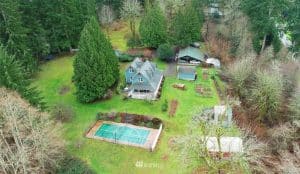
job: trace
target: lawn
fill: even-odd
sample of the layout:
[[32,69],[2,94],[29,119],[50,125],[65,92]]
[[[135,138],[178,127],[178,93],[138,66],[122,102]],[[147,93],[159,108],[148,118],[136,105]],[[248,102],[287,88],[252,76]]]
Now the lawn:
[[[201,68],[197,69],[199,77],[196,82],[181,81],[173,77],[167,77],[163,86],[161,99],[152,103],[140,100],[122,100],[122,96],[115,94],[111,99],[88,104],[81,104],[76,99],[75,92],[75,88],[72,82],[73,69],[72,64],[74,57],[61,57],[46,63],[41,66],[41,70],[34,81],[34,85],[41,91],[46,103],[48,104],[49,108],[57,103],[64,103],[73,107],[76,113],[76,115],[71,122],[63,125],[62,136],[66,143],[67,149],[69,153],[78,157],[87,162],[90,167],[98,173],[104,174],[108,173],[190,173],[193,169],[185,169],[180,162],[179,154],[170,147],[170,139],[174,137],[182,135],[186,133],[188,124],[194,114],[202,108],[214,106],[220,102],[212,80],[204,81],[201,76],[202,72]],[[98,112],[125,112],[137,114],[149,115],[161,118],[164,124],[164,128],[160,139],[154,152],[150,152],[144,149],[121,145],[85,138],[84,134],[88,127],[92,125]],[[114,48],[123,51],[127,51],[126,41],[125,37],[129,32],[128,27],[125,22],[125,26],[115,31],[110,31],[110,40]],[[171,100],[178,100],[179,104],[175,116],[171,118],[168,116],[168,112],[161,112],[161,106],[166,99],[171,104]],[[195,83],[200,83],[212,87],[213,95],[211,98],[205,98],[198,95],[195,91]],[[159,69],[165,70],[168,65],[157,58],[153,60],[157,65]],[[183,91],[176,89],[171,86],[175,83],[182,83],[186,85],[187,90]],[[123,79],[124,71],[128,64],[123,62],[120,66],[120,75]],[[236,128],[227,129],[227,134],[232,135],[239,134]],[[144,167],[135,166],[143,161]],[[62,88],[67,89],[64,93],[60,93]],[[215,72],[212,68],[210,71]]]
[[[63,137],[66,142],[68,151],[72,154],[84,160],[98,173],[119,173],[124,170],[128,173],[185,173],[190,171],[190,169],[183,169],[178,158],[178,154],[171,149],[168,141],[173,137],[184,134],[188,123],[195,112],[201,108],[205,107],[212,106],[218,103],[218,98],[215,88],[213,88],[213,98],[202,98],[196,94],[194,88],[195,82],[179,81],[174,77],[166,78],[162,92],[162,98],[152,104],[139,100],[133,100],[123,101],[121,95],[115,95],[112,99],[105,101],[101,101],[90,104],[81,104],[76,99],[74,86],[71,81],[73,72],[72,65],[73,57],[62,57],[47,63],[41,66],[41,70],[34,83],[42,93],[48,105],[51,106],[59,102],[65,103],[72,106],[76,113],[75,118],[69,123],[64,124],[63,133]],[[150,115],[161,118],[164,123],[164,129],[155,152],[149,152],[143,149],[113,144],[96,140],[87,139],[83,135],[85,131],[94,121],[97,112],[110,112],[113,111]],[[173,99],[180,101],[175,117],[169,118],[168,114],[161,111],[161,105],[166,98],[169,102]],[[186,84],[187,91],[182,91],[171,87],[173,83],[178,83],[178,82]],[[147,164],[157,164],[152,168],[142,167],[144,168],[135,167],[136,161],[142,161]],[[69,87],[70,91],[62,95],[58,93],[62,87]],[[203,83],[213,84],[211,80],[204,82],[200,77],[197,81],[202,81]],[[121,64],[121,74],[127,65]],[[166,67],[162,61],[160,67]],[[198,69],[198,73],[201,73],[201,69]]]
[[[115,25],[119,25],[118,29],[114,30],[110,30],[109,32],[109,36],[108,36],[112,44],[113,48],[117,50],[122,51],[122,52],[127,50],[127,43],[126,38],[130,33],[129,29],[128,24],[127,22],[119,22],[119,23]],[[105,29],[101,29],[104,31],[105,31]],[[107,34],[106,31],[105,33]]]

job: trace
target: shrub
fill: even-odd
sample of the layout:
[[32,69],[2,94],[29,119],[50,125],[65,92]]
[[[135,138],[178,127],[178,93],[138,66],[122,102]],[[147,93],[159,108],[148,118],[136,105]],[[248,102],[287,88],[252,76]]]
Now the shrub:
[[230,41],[231,48],[230,49],[230,54],[234,56],[236,55],[238,48],[240,44],[240,37],[236,35],[232,35],[234,36],[231,36]]
[[253,47],[256,53],[259,54],[261,50],[262,45],[261,44],[260,37],[259,36],[255,36],[252,41]]
[[163,103],[161,108],[162,112],[166,112],[168,109],[168,101],[166,100],[165,99],[164,103]]
[[146,127],[151,128],[153,128],[153,123],[150,121],[146,123]]
[[270,147],[273,153],[275,153],[275,154],[283,150],[287,150],[289,145],[290,145],[295,138],[296,129],[290,124],[289,123],[285,123],[287,124],[280,125],[274,128],[270,129],[269,129],[268,133],[270,137],[270,142],[269,140]]
[[52,109],[52,112],[51,113],[52,117],[56,119],[58,121],[65,122],[69,122],[75,115],[75,113],[72,107],[68,105],[61,103],[56,104]]
[[292,120],[300,120],[300,94],[299,92],[295,92],[293,95],[293,96],[289,105],[290,115],[289,113],[289,118]]
[[174,52],[172,48],[169,44],[163,44],[159,46],[157,51],[158,53],[158,55],[161,60],[168,61],[172,60],[172,59],[174,56]]
[[60,165],[56,172],[56,174],[97,174],[91,170],[86,163],[77,158],[68,156],[60,162]]
[[279,108],[281,101],[282,94],[283,88],[283,84],[282,82],[283,80],[278,68],[273,68],[270,72],[266,71],[258,71],[255,76],[256,76],[256,80],[251,90],[251,94],[250,99],[258,110],[259,112],[259,118],[262,122],[264,120],[269,122],[270,123],[275,122],[273,121],[277,119],[277,112]]
[[131,48],[132,48],[136,47],[141,46],[141,41],[139,37],[133,38],[135,37],[130,36],[132,37],[129,37],[128,41],[127,39],[127,46]]
[[118,57],[120,62],[129,62],[133,60],[134,58],[134,57],[127,54],[122,54]]
[[117,91],[117,94],[122,94],[123,91],[126,86],[125,78],[121,78],[118,85],[117,89],[116,93]]
[[254,62],[254,58],[250,57],[251,58],[244,58],[240,60],[238,60],[231,65],[229,67],[227,70],[229,74],[232,79],[234,87],[237,93],[240,97],[246,95],[245,92],[247,81],[251,76],[253,73]]
[[115,122],[120,123],[121,121],[121,117],[120,116],[116,116],[114,119]]

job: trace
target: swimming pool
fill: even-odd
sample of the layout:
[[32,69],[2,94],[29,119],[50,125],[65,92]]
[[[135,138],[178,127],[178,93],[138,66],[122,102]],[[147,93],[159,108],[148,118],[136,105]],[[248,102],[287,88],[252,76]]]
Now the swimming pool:
[[131,127],[124,125],[120,125],[107,123],[103,123],[97,131],[96,130],[95,136],[97,136],[103,138],[112,140],[118,142],[116,141],[121,141],[127,143],[131,143],[141,145],[145,144],[149,135],[150,131],[145,129]]

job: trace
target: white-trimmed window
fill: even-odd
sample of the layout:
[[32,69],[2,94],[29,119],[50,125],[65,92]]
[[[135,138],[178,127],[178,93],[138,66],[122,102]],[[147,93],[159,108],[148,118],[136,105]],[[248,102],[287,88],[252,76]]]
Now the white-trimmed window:
[[134,71],[134,70],[131,66],[129,69],[130,74],[131,73],[135,72]]
[[143,78],[141,77],[139,77],[139,82],[142,83],[143,82]]

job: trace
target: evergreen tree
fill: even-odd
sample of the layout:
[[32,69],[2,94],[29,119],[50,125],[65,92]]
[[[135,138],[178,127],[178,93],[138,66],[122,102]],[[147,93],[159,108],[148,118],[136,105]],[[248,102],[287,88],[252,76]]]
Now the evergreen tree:
[[174,51],[170,45],[166,43],[167,44],[163,44],[158,47],[157,52],[159,58],[164,61],[168,61],[166,62],[173,60],[175,52],[174,54]]
[[33,87],[31,87],[30,81],[27,77],[27,76],[19,62],[15,60],[14,56],[10,56],[6,51],[3,46],[0,45],[0,87],[5,87],[9,89],[15,90],[18,92],[33,105],[39,107],[43,109],[44,107],[44,103],[43,103],[38,91]]
[[146,13],[144,17],[142,18],[139,29],[140,34],[142,43],[144,44],[144,46],[156,48],[160,45],[166,42],[167,36],[167,31],[166,33],[167,27],[166,20],[161,10],[158,6],[159,5],[154,5],[146,9]]
[[93,0],[82,1],[78,0],[38,0],[40,9],[41,19],[43,27],[47,32],[47,35],[50,46],[50,50],[53,54],[58,52],[67,51],[71,48],[77,48],[78,44],[80,33],[84,25],[89,18],[91,14],[95,15],[95,1]]
[[77,97],[80,102],[91,102],[101,98],[105,95],[108,89],[114,85],[117,81],[119,77],[118,60],[114,53],[114,52],[110,43],[105,36],[101,31],[98,22],[93,16],[85,26],[81,34],[79,45],[79,51],[74,61],[74,80],[77,91]]
[[[287,5],[287,1],[285,0],[250,0],[252,1],[246,0],[241,0],[241,8],[246,15],[248,15],[249,18],[251,22],[252,27],[251,28],[254,34],[253,41],[254,50],[255,49],[257,53],[261,53],[265,48],[267,43],[267,38],[271,38],[269,43],[275,44],[279,40],[278,37],[278,30],[276,24],[277,22],[281,20],[282,15]],[[278,50],[280,49],[275,49]]]
[[291,35],[293,43],[293,46],[292,51],[296,52],[299,51],[300,51],[300,0],[296,0],[294,1],[290,1],[288,9],[286,12],[287,13],[286,17],[288,26],[288,30],[291,31]]
[[41,24],[39,17],[39,5],[41,4],[37,3],[41,0],[19,0],[20,2],[20,9],[24,15],[22,15],[22,18],[24,26],[28,29],[27,38],[28,42],[28,46],[31,50],[34,57],[39,58],[48,54],[49,52],[50,47],[47,40],[46,31]]
[[199,14],[194,7],[190,4],[188,4],[184,9],[179,11],[174,18],[172,23],[171,30],[171,40],[174,44],[182,46],[186,46],[190,44],[195,41],[197,41],[200,39],[201,35],[200,31],[202,26],[202,23],[199,17]]
[[33,58],[31,54],[31,50],[29,49],[27,41],[28,41],[27,35],[28,33],[27,29],[24,27],[22,22],[21,15],[23,15],[19,12],[19,8],[20,6],[19,1],[3,0],[0,3],[1,10],[0,11],[0,34],[1,42],[6,48],[8,53],[12,55],[15,55],[16,59],[20,62],[22,66],[24,66],[27,72],[34,72],[37,68],[37,63],[36,59]]

